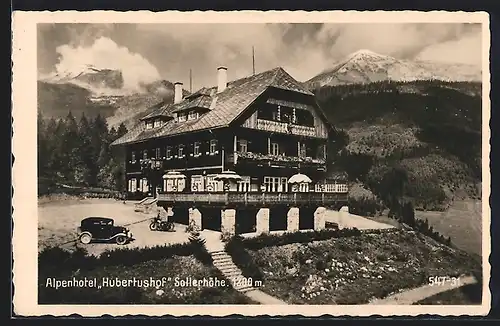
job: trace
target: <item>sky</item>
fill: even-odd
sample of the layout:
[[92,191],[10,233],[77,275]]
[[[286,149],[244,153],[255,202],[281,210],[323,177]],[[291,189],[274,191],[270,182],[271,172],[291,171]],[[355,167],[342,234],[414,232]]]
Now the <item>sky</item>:
[[221,65],[228,67],[228,79],[233,80],[252,74],[252,45],[255,53],[255,69],[257,73],[280,66],[299,81],[305,81],[333,66],[336,61],[357,50],[365,49],[402,59],[413,59],[481,65],[481,25],[456,23],[423,23],[391,24],[387,23],[309,24],[105,24],[38,24],[37,39],[38,72],[40,76],[58,72],[79,72],[88,64],[99,68],[118,69],[122,71],[126,86],[132,87],[142,82],[151,82],[160,79],[184,82],[184,88],[189,89],[189,73],[191,68],[193,90],[206,86],[216,85],[216,68]]

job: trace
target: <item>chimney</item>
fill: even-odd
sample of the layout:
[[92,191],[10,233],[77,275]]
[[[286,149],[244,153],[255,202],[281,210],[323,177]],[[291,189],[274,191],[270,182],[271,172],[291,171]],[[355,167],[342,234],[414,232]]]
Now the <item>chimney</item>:
[[183,95],[183,91],[182,89],[183,83],[179,82],[175,82],[177,83],[174,83],[174,104],[180,103],[182,101]]
[[222,66],[217,68],[218,73],[217,77],[218,83],[218,91],[219,93],[225,90],[227,86],[227,68]]

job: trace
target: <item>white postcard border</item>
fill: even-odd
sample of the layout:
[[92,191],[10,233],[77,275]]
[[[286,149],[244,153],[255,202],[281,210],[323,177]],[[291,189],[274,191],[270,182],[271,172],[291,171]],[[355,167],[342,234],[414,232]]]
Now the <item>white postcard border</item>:
[[[234,314],[252,316],[302,315],[307,316],[329,315],[336,316],[369,316],[373,315],[396,316],[428,314],[435,315],[486,315],[490,308],[491,296],[489,288],[490,266],[488,259],[491,251],[489,198],[490,194],[490,131],[489,127],[490,113],[490,87],[489,54],[490,44],[489,15],[484,12],[452,12],[436,11],[432,12],[338,11],[313,12],[297,11],[244,11],[226,12],[202,11],[186,12],[164,12],[134,11],[129,12],[95,11],[89,12],[63,11],[17,12],[12,15],[13,45],[12,51],[13,71],[13,136],[12,143],[15,160],[12,173],[13,187],[13,251],[14,313],[23,316],[37,316],[44,315],[63,316],[74,314],[89,316],[113,315],[188,316],[202,315],[225,316]],[[36,85],[37,65],[36,61],[37,23],[70,23],[262,23],[266,22],[283,23],[287,22],[304,23],[353,23],[368,22],[372,23],[447,22],[473,22],[482,24],[483,85],[482,176],[482,226],[483,300],[481,306],[396,306],[330,305],[185,305],[38,305],[37,298],[37,159],[36,128],[37,106]]]

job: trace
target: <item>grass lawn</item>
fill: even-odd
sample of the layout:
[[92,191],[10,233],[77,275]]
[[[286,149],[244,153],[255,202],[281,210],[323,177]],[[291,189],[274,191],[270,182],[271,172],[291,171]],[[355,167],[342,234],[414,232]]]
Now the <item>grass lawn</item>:
[[481,201],[471,200],[463,200],[459,201],[455,201],[449,209],[443,212],[425,211],[415,211],[416,218],[423,219],[428,219],[430,225],[437,231],[445,236],[450,236],[453,244],[463,250],[481,256],[482,252],[482,216]]
[[167,278],[166,286],[130,287],[117,287],[87,288],[69,287],[56,289],[46,286],[47,277],[51,277],[55,275],[39,275],[39,304],[248,304],[253,303],[245,296],[237,292],[229,286],[221,287],[180,286],[180,282],[176,282],[176,276],[179,280],[216,278],[220,281],[224,277],[213,267],[204,265],[192,256],[175,256],[165,259],[148,261],[131,266],[111,266],[99,267],[93,270],[83,271],[76,271],[67,275],[58,275],[56,279],[95,279],[100,280],[104,277],[110,279],[117,278],[123,280],[146,280]]
[[246,250],[263,275],[263,283],[262,290],[291,304],[366,304],[373,298],[383,298],[402,289],[408,289],[428,284],[429,276],[457,276],[473,272],[481,273],[481,266],[466,253],[440,244],[429,238],[414,233],[393,229],[377,234],[369,234],[304,243],[297,243],[280,246],[266,247],[256,250]]
[[415,303],[415,305],[480,305],[482,300],[482,289],[480,284],[470,284],[465,286],[448,291],[437,294]]

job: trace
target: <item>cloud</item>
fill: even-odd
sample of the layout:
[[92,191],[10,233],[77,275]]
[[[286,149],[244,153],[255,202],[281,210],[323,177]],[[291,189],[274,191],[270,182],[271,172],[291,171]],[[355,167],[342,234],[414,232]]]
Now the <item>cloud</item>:
[[[381,23],[359,24],[325,24],[316,36],[317,42],[325,44],[327,51],[332,58],[339,59],[357,50],[366,48],[378,53],[395,56],[404,59],[413,59],[424,49],[430,46],[450,41],[457,40],[471,33],[479,34],[480,30],[477,25],[472,24],[442,23],[397,24]],[[480,58],[480,54],[475,53]]]
[[481,30],[479,24],[410,24],[367,23],[334,24],[164,24],[55,24],[39,27],[39,71],[52,71],[74,65],[88,64],[105,65],[112,69],[122,69],[128,85],[133,85],[141,80],[161,77],[170,81],[180,81],[189,86],[189,70],[193,73],[193,90],[203,86],[213,86],[216,82],[216,68],[220,65],[228,66],[228,79],[235,79],[252,74],[252,45],[255,49],[255,64],[257,73],[280,65],[299,80],[307,80],[320,72],[333,66],[336,61],[357,50],[366,49],[404,59],[426,58],[437,61],[448,61],[459,60],[463,62],[478,63],[481,57],[480,48],[477,43]]
[[482,46],[482,39],[481,34],[477,33],[460,39],[446,42],[429,46],[419,53],[416,58],[420,60],[424,60],[444,62],[460,63],[464,64],[481,65],[482,61],[480,53]]
[[104,37],[100,37],[88,46],[84,46],[61,45],[56,50],[60,56],[60,60],[55,66],[55,72],[64,74],[68,73],[77,74],[85,69],[86,66],[91,65],[99,69],[106,69],[121,70],[124,81],[124,88],[130,90],[139,90],[142,83],[148,83],[156,81],[161,78],[157,69],[149,61],[139,54],[130,52],[126,47],[120,47],[111,39]]

